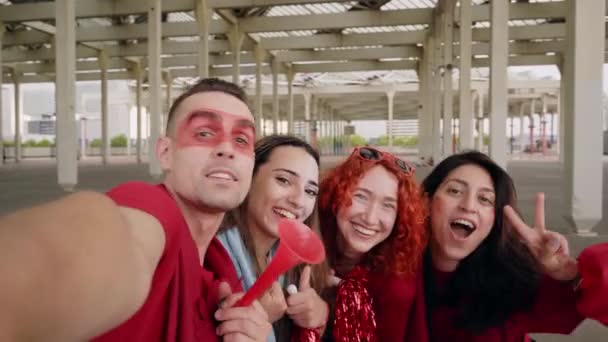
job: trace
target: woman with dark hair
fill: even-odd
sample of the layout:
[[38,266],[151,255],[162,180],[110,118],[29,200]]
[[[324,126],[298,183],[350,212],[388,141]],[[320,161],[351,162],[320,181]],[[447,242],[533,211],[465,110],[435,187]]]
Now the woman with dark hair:
[[[218,237],[230,255],[244,289],[249,289],[268,264],[277,248],[279,219],[287,218],[302,222],[318,233],[316,203],[319,190],[319,155],[310,145],[297,137],[282,135],[274,135],[262,138],[255,144],[255,160],[251,188],[245,201],[236,209],[228,214],[223,224],[223,230]],[[328,315],[328,306],[320,295],[327,282],[328,269],[325,263],[320,265],[296,267],[278,280],[260,300],[274,327],[274,334],[267,341],[314,341],[320,339],[321,328],[325,326]],[[283,290],[292,283],[298,291],[286,298]],[[294,326],[305,329],[293,329]]]
[[534,228],[527,226],[515,212],[516,194],[511,177],[488,157],[480,152],[473,151],[450,156],[437,165],[423,182],[423,188],[430,201],[430,239],[424,262],[424,290],[430,339],[434,341],[529,341],[528,333],[539,332],[568,334],[585,318],[592,318],[608,324],[608,244],[602,244],[587,248],[577,260],[569,256],[567,240],[560,234],[546,230],[544,223],[544,195],[538,194],[536,201],[536,220]]
[[[412,166],[393,155],[367,147],[362,147],[354,150],[350,157],[327,174],[320,185],[319,212],[321,228],[330,266],[341,280],[331,301],[334,307],[325,336],[327,340],[342,342],[351,341],[401,341],[407,340],[418,341],[426,339],[426,327],[424,321],[424,301],[418,301],[419,310],[414,310],[422,314],[413,314],[416,283],[422,279],[415,276],[421,267],[422,254],[426,244],[426,236],[424,222],[426,211],[419,187],[415,183]],[[419,336],[406,328],[410,325],[422,327]]]

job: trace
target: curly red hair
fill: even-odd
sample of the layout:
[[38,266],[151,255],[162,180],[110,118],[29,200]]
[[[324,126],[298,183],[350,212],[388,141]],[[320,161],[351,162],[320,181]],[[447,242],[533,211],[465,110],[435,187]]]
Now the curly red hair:
[[374,269],[401,276],[407,276],[414,275],[421,265],[422,255],[427,243],[427,233],[425,225],[426,211],[426,205],[421,189],[415,182],[413,175],[407,175],[391,160],[386,159],[375,161],[364,160],[352,154],[347,160],[329,172],[323,179],[320,185],[319,206],[319,215],[321,226],[321,231],[331,267],[335,267],[338,257],[337,236],[338,232],[336,216],[339,209],[352,205],[352,192],[364,175],[372,168],[377,165],[381,165],[398,178],[398,193],[397,216],[394,228],[388,238],[373,248],[366,256],[364,261]]

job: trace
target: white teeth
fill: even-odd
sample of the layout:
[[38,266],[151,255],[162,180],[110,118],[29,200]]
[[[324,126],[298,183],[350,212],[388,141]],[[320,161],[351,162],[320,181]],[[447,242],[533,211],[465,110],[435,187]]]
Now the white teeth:
[[233,176],[227,173],[221,172],[215,172],[210,174],[209,173],[208,177],[215,178],[225,179],[228,180],[232,180],[234,179]]
[[366,236],[372,236],[377,233],[376,232],[376,231],[369,229],[363,227],[358,225],[353,225],[353,228],[358,232]]
[[475,225],[470,221],[462,219],[457,219],[453,221],[453,223],[460,224],[466,226],[470,229],[475,229]]
[[290,219],[296,219],[296,215],[295,214],[283,209],[273,209],[275,213],[276,213],[281,216]]

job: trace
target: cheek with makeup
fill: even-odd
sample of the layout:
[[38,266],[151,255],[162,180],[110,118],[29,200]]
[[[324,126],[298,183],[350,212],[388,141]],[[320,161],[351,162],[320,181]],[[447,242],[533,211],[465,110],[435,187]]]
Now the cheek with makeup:
[[250,121],[243,119],[243,117],[228,113],[213,111],[198,111],[190,114],[177,128],[177,144],[179,148],[200,146],[201,147],[214,148],[227,142],[231,145],[234,151],[248,157],[253,158],[254,154],[255,132],[251,125]]

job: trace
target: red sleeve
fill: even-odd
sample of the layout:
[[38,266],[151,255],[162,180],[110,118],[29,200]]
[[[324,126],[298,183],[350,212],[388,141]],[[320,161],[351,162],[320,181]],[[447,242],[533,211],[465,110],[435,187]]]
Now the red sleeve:
[[154,185],[142,182],[130,182],[119,185],[106,193],[118,206],[131,208],[143,211],[156,218],[162,226],[165,233],[165,247],[163,256],[170,250],[177,250],[171,247],[177,244],[179,229],[185,225],[185,221],[183,216],[174,199],[162,185]]
[[526,313],[516,315],[510,322],[516,328],[523,328],[523,333],[532,332],[541,332],[567,334],[571,333],[585,318],[595,319],[608,326],[608,244],[600,244],[585,249],[579,257],[579,271],[583,280],[579,289],[575,291],[571,283],[557,281],[546,277],[541,282],[539,287],[536,301],[531,311]]
[[423,274],[421,269],[416,276],[416,290],[413,304],[410,310],[409,319],[406,330],[406,339],[403,341],[411,341],[424,342],[429,341],[426,311],[426,305],[424,291],[424,281]]
[[579,290],[579,295],[577,303],[577,311],[586,318],[590,318],[598,321],[605,325],[608,325],[608,243],[602,243],[587,248],[579,255],[579,270],[582,280]]

